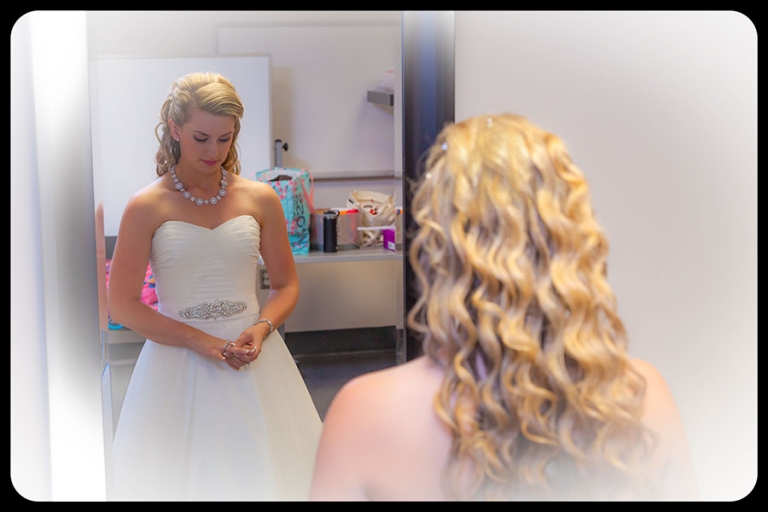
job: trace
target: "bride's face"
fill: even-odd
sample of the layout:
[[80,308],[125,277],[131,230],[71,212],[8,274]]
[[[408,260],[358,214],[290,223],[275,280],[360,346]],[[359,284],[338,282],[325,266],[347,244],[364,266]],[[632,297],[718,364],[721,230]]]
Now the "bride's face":
[[178,168],[188,171],[195,171],[206,174],[218,172],[228,153],[233,141],[235,122],[234,116],[210,114],[197,108],[193,108],[190,113],[188,121],[180,127],[170,121],[171,133],[179,142],[181,150]]

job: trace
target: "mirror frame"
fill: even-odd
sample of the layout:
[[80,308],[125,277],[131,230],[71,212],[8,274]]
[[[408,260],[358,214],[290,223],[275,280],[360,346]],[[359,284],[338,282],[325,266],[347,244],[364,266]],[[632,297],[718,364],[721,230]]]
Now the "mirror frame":
[[408,326],[407,319],[408,312],[418,299],[415,276],[408,257],[410,242],[409,234],[413,228],[413,217],[411,212],[412,190],[411,183],[417,183],[423,173],[423,157],[444,126],[455,121],[455,15],[453,11],[403,11],[402,18],[403,141],[403,167],[402,194],[404,206],[403,231],[403,314],[405,357],[407,362],[422,354],[421,339],[415,331]]

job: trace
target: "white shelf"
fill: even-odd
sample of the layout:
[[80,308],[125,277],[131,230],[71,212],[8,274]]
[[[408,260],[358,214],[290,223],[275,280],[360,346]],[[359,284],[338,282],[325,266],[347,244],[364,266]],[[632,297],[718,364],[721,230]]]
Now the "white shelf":
[[396,260],[402,260],[403,252],[401,248],[394,252],[384,249],[382,245],[377,245],[370,247],[364,247],[357,249],[340,250],[340,251],[329,253],[322,251],[312,251],[307,255],[294,255],[294,260],[296,264],[318,263],[335,263],[355,261]]

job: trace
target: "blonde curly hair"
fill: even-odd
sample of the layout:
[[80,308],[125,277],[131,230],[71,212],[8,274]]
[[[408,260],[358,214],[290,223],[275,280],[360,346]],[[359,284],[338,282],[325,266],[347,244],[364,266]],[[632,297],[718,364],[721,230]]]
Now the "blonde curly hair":
[[421,335],[425,355],[444,368],[445,376],[435,402],[436,413],[451,430],[454,441],[443,477],[446,494],[455,499],[606,499],[652,497],[649,480],[642,475],[642,459],[651,450],[653,439],[640,422],[646,383],[629,363],[625,329],[616,311],[616,301],[605,274],[608,243],[592,212],[587,183],[581,170],[574,165],[561,140],[517,115],[478,116],[444,128],[427,154],[426,171],[411,202],[417,229],[408,255],[417,279],[420,296],[408,315],[408,325]]
[[240,129],[240,120],[244,112],[244,106],[233,85],[222,75],[211,72],[189,73],[173,82],[160,110],[160,122],[156,125],[155,133],[160,145],[155,157],[157,175],[161,176],[178,163],[180,156],[180,147],[178,142],[173,139],[168,122],[172,119],[177,126],[181,126],[188,121],[191,109],[195,107],[210,114],[235,116],[235,123],[231,146],[222,166],[229,172],[240,174],[239,149],[237,139]]

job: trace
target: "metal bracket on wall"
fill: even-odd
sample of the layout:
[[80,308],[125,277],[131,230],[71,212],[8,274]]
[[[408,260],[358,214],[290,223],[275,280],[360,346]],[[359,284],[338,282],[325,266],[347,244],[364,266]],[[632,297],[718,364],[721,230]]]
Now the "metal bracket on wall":
[[382,91],[367,91],[367,101],[373,103],[389,106],[394,106],[394,93]]

